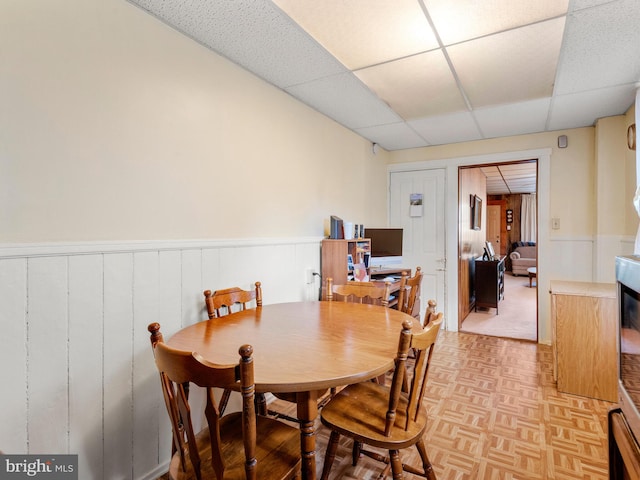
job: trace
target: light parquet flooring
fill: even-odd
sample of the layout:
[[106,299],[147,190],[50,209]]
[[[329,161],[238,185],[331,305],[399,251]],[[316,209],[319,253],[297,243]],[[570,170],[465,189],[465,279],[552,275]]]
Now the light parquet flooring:
[[[442,331],[436,345],[428,383],[427,404],[430,422],[426,435],[427,450],[439,480],[572,480],[577,479],[608,480],[607,412],[616,404],[557,392],[553,379],[551,347],[533,343],[488,336]],[[331,473],[330,479],[377,479],[383,466],[368,457],[362,457],[356,467],[351,466],[351,441],[342,438]],[[329,432],[318,421],[317,454],[317,467],[320,474]],[[401,452],[403,462],[419,467],[419,457],[413,448]],[[294,413],[296,408],[285,402],[276,401],[272,405],[279,410]],[[405,478],[418,478],[406,473]]]

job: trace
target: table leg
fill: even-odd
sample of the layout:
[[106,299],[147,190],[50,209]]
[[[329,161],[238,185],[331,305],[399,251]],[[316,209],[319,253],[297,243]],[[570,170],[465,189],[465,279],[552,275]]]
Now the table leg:
[[316,457],[315,453],[316,441],[315,421],[318,415],[317,398],[317,392],[297,392],[297,416],[300,423],[301,446],[302,464],[302,480],[316,480]]

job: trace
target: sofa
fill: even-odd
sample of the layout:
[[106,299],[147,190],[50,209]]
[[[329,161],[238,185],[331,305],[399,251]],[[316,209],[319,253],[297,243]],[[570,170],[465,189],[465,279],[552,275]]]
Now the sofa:
[[533,242],[519,242],[513,244],[512,251],[509,256],[511,261],[512,269],[512,273],[514,276],[521,275],[528,275],[527,269],[531,267],[535,267],[537,262],[537,245]]

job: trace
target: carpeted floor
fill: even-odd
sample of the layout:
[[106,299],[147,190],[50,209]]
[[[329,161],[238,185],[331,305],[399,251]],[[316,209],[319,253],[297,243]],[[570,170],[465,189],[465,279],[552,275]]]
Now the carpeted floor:
[[508,338],[537,341],[537,284],[534,278],[531,289],[529,285],[529,278],[521,276],[515,277],[509,271],[505,275],[505,299],[499,302],[498,315],[495,308],[483,309],[479,308],[477,312],[472,312],[464,319],[460,331]]

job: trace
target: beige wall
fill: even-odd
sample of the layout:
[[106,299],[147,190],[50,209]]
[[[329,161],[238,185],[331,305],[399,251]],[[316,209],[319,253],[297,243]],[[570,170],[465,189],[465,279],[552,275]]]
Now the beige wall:
[[325,220],[332,214],[364,224],[386,223],[386,151],[373,155],[370,143],[172,29],[125,1],[69,0],[61,2],[4,2],[0,4],[2,59],[0,63],[0,193],[0,243],[68,241],[303,236],[322,235]]
[[[322,236],[331,213],[364,225],[385,225],[387,218],[387,169],[395,164],[551,149],[546,219],[560,218],[560,229],[549,231],[549,239],[561,242],[577,257],[592,259],[577,268],[562,269],[572,280],[610,279],[614,252],[624,252],[628,242],[620,237],[634,235],[639,221],[632,205],[634,168],[633,153],[626,149],[626,126],[636,115],[632,107],[626,115],[599,120],[598,126],[529,135],[373,154],[372,144],[123,1],[73,0],[52,4],[0,3],[0,40],[5,47],[0,65],[0,172],[0,244],[28,243]],[[557,149],[557,136],[567,134],[569,148]],[[554,247],[570,266],[578,264]],[[577,240],[584,248],[572,247]]]
[[[596,166],[596,128],[586,128],[424,148],[373,155],[370,143],[125,2],[71,1],[34,5],[29,2],[2,3],[0,14],[5,21],[0,36],[3,45],[9,45],[0,64],[0,100],[6,107],[0,119],[1,169],[0,243],[30,242],[322,235],[326,220],[332,213],[363,224],[386,224],[387,164],[552,147],[550,218],[560,218],[561,229],[551,231],[551,236],[596,234],[599,227],[608,233],[635,235],[638,219],[630,203],[634,189],[633,153],[624,148],[626,127],[636,112],[600,122],[608,133],[598,134],[598,148],[615,149],[616,155],[599,154]],[[622,203],[620,198],[603,199],[614,216],[605,219],[594,215],[598,168],[607,171],[606,162],[624,162],[624,206],[611,210],[607,202]],[[601,180],[602,189],[622,181],[621,169],[613,176]],[[557,135],[568,134],[569,148],[557,149]]]
[[[560,218],[560,230],[550,230],[550,236],[589,236],[597,234],[600,227],[607,234],[634,235],[638,221],[631,203],[635,189],[629,177],[635,178],[635,169],[626,147],[626,118],[629,114],[625,116],[617,116],[599,120],[598,126],[560,131],[430,147],[394,152],[390,154],[390,164],[441,159],[542,148],[552,148],[550,196],[550,207],[549,218]],[[604,212],[613,213],[598,227],[597,202],[602,202],[599,208]],[[568,135],[568,147],[563,149],[557,147],[558,135]],[[596,135],[598,136],[599,161],[596,165]],[[597,180],[597,174],[604,174],[604,178]],[[596,188],[601,188],[600,195],[596,194]]]
[[626,179],[627,172],[626,163],[626,152],[629,151],[626,144],[626,121],[624,116],[617,116],[600,119],[597,123],[596,153],[595,160],[596,170],[595,193],[594,198],[596,203],[594,212],[596,217],[596,229],[599,234],[603,235],[624,233],[626,229],[625,221],[627,209],[620,207],[629,204],[633,194],[629,197]]

